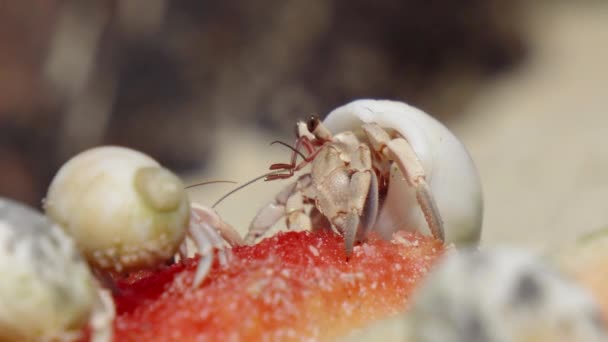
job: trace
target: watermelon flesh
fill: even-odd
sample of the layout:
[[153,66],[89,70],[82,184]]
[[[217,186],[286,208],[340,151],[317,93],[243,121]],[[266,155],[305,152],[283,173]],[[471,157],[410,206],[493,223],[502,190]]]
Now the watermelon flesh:
[[115,341],[270,341],[331,340],[372,322],[402,312],[413,289],[445,251],[441,241],[415,233],[397,233],[390,242],[372,236],[369,241],[356,247],[349,259],[345,254],[343,237],[332,233],[284,232],[264,240],[253,246],[233,247],[227,266],[221,267],[216,259],[210,273],[201,286],[193,290],[191,285],[198,261],[197,257],[178,263],[155,272],[137,272],[124,279],[117,279],[115,334]]

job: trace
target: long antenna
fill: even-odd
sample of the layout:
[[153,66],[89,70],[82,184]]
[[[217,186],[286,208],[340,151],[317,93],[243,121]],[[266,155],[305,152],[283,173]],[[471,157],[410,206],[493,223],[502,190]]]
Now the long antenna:
[[220,203],[229,196],[245,187],[250,185],[255,182],[261,179],[263,179],[271,175],[277,174],[283,172],[283,170],[277,170],[279,171],[274,171],[264,174],[246,182],[232,190],[227,193],[217,200],[211,207],[213,209]]
[[208,181],[192,184],[185,187],[185,189],[187,189],[195,187],[209,184],[222,183],[230,183],[235,184],[238,182],[226,180],[214,180],[212,181]]
[[288,148],[294,152],[295,153],[302,157],[302,159],[306,159],[306,156],[305,158],[304,154],[294,147],[282,141],[277,140],[272,142],[271,141],[270,145],[279,144],[284,146]]

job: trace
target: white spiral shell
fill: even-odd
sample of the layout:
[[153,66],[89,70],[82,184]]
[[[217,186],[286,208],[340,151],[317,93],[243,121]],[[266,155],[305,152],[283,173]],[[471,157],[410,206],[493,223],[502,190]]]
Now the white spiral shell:
[[39,212],[14,201],[0,197],[0,273],[2,277],[0,284],[0,341],[31,341],[43,339],[77,337],[88,322],[93,312],[97,295],[97,286],[93,276],[70,237]]
[[565,342],[576,341],[597,342],[608,341],[608,328],[604,321],[600,306],[588,291],[563,275],[531,253],[513,248],[499,248],[481,251],[468,249],[449,254],[435,267],[414,293],[404,322],[410,335],[405,340],[413,342],[466,341],[486,341],[490,342],[509,341]]
[[[448,129],[437,120],[420,110],[401,102],[385,100],[360,99],[331,111],[322,123],[335,134],[345,131],[360,131],[361,124],[375,122],[384,128],[396,131],[410,143],[425,169],[427,182],[430,186],[444,223],[446,241],[458,244],[476,244],[480,241],[483,212],[482,188],[478,172],[466,148]],[[387,196],[374,229],[384,235],[389,235],[397,227],[418,228],[426,226],[426,222],[417,204],[414,192],[400,174],[391,178]],[[394,167],[393,172],[401,173]]]
[[45,202],[45,212],[72,236],[85,256],[93,266],[105,270],[122,271],[156,266],[172,257],[185,237],[190,213],[190,202],[185,192],[183,183],[173,174],[147,155],[131,149],[113,146],[104,146],[91,149],[78,154],[62,166],[51,183]]

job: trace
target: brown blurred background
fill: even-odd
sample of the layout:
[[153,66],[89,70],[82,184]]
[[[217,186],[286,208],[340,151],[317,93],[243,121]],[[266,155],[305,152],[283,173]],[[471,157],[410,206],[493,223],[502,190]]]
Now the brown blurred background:
[[[496,0],[438,1],[288,0],[238,1],[92,0],[31,0],[0,3],[0,193],[38,206],[54,173],[69,157],[89,147],[104,144],[119,144],[142,150],[191,181],[222,178],[243,181],[263,173],[270,163],[284,160],[289,152],[267,144],[274,139],[291,140],[295,121],[312,113],[322,114],[353,99],[364,97],[400,99],[428,111],[454,130],[470,148],[480,170],[486,194],[485,243],[514,242],[537,246],[565,238],[608,222],[605,206],[608,198],[608,149],[605,144],[608,125],[606,95],[608,80],[608,3],[601,1],[560,1],[532,2]],[[221,214],[243,230],[256,211],[283,183],[259,183],[235,195],[218,208]],[[218,185],[192,190],[195,200],[209,204],[228,189]]]

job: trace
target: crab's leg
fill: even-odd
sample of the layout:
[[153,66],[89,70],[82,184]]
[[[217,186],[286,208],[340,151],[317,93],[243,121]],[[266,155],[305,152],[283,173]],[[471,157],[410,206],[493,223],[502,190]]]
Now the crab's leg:
[[[239,234],[228,224],[222,220],[213,210],[196,204],[192,204],[191,209],[191,219],[187,234],[194,242],[201,256],[193,281],[193,287],[198,287],[208,273],[212,265],[213,259],[213,248],[218,249],[218,256],[220,264],[224,267],[227,263],[227,253],[224,247],[224,241],[227,241],[231,246],[242,245],[243,241]],[[185,240],[182,245],[186,244]]]
[[390,140],[387,145],[390,157],[397,162],[399,168],[404,175],[409,184],[415,187],[417,200],[425,217],[430,230],[434,237],[443,241],[445,240],[445,235],[443,223],[440,213],[428,184],[426,181],[424,171],[410,144],[403,138]]
[[[372,169],[364,172],[358,172],[352,175],[350,182],[350,193],[354,195],[349,198],[349,208],[353,208],[346,215],[343,226],[338,228],[343,231],[345,242],[345,250],[347,257],[352,254],[353,247],[355,242],[364,240],[375,222],[378,212],[378,185],[376,176]],[[363,196],[357,196],[357,194],[363,194]]]
[[194,242],[201,256],[199,262],[192,285],[195,288],[199,286],[207,275],[213,263],[214,254],[213,253],[214,248],[218,249],[218,253],[220,264],[224,267],[227,263],[226,252],[223,245],[223,241],[214,227],[205,222],[200,222],[198,223],[191,223],[188,231],[188,235]]
[[311,227],[310,217],[304,212],[304,197],[302,192],[313,183],[310,174],[305,174],[287,186],[269,203],[259,210],[257,214],[251,223],[247,234],[244,241],[249,244],[254,243],[256,239],[260,237],[282,218],[286,217],[288,229],[309,230]]
[[213,259],[213,247],[208,229],[201,225],[195,227],[190,229],[188,234],[197,246],[199,253],[201,256],[199,261],[192,285],[195,288],[199,286],[207,275],[212,265]]
[[374,171],[370,170],[371,171],[367,171],[370,175],[370,181],[367,196],[364,204],[363,211],[361,216],[362,220],[362,225],[359,231],[359,239],[364,239],[368,234],[371,230],[376,221],[378,215],[379,209],[379,190],[377,177]]
[[[183,243],[179,245],[178,254],[181,262],[187,258],[189,253],[189,249],[187,243]],[[174,259],[175,261],[175,258]]]
[[229,224],[221,219],[217,213],[212,209],[192,202],[191,207],[191,219],[198,223],[206,223],[215,229],[226,242],[232,247],[244,244],[244,241],[240,234]]
[[399,168],[409,185],[415,188],[416,193],[416,197],[430,230],[434,237],[443,241],[445,240],[445,236],[443,224],[440,213],[426,179],[426,173],[421,163],[411,145],[403,138],[398,138],[392,139],[385,130],[376,124],[372,123],[361,125],[371,143],[373,148],[387,158],[396,162]]
[[[282,170],[286,173],[277,173],[270,175],[266,177],[266,181],[278,179],[284,179],[292,177],[294,173],[301,169],[314,159],[315,155],[315,150],[312,141],[307,136],[303,136],[297,139],[291,159],[291,163],[277,163],[273,164],[268,168],[271,170]],[[308,156],[303,159],[299,164],[296,163],[298,154],[302,145],[307,151]]]
[[102,288],[98,288],[98,297],[94,306],[90,320],[91,334],[90,342],[109,342],[113,340],[113,324],[115,316],[115,305],[111,294],[109,290]]

